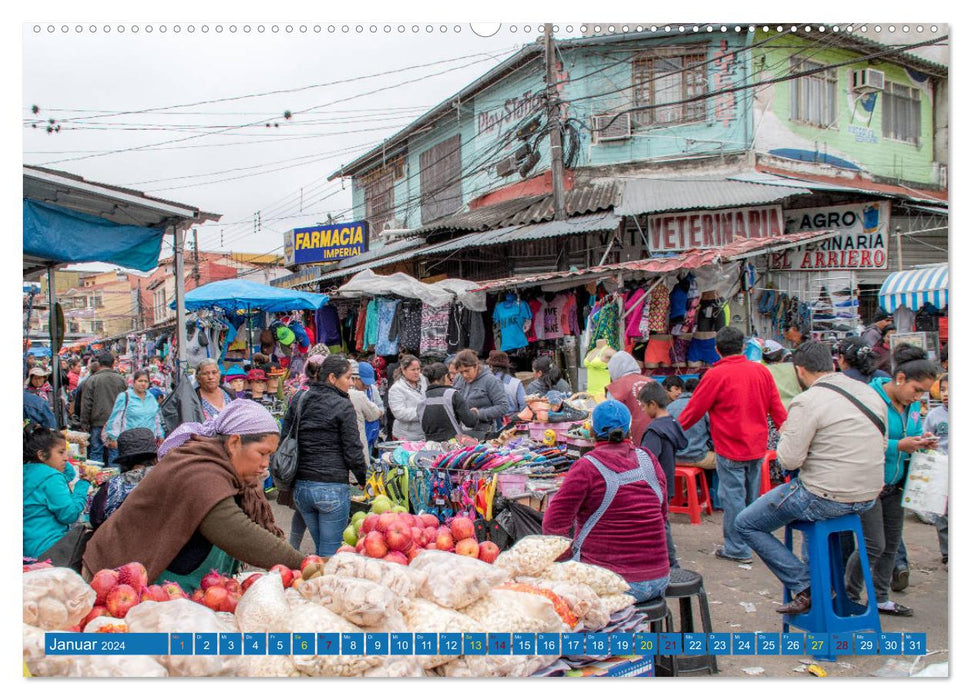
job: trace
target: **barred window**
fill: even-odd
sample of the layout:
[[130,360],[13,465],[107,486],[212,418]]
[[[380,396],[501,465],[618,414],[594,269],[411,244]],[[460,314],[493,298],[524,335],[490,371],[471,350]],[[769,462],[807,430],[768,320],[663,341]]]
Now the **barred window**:
[[806,60],[792,59],[790,64],[791,74],[795,74],[813,70],[821,70],[811,75],[796,78],[790,81],[790,119],[828,129],[836,123],[838,114],[837,97],[837,70],[833,68],[825,68],[825,64]]
[[376,234],[381,232],[386,224],[394,215],[394,178],[392,172],[388,172],[365,186],[365,217],[368,222],[370,231]]
[[460,135],[456,135],[424,151],[419,155],[421,202],[421,224],[426,224],[439,218],[455,213],[462,205],[462,168]]
[[887,83],[883,96],[882,123],[882,131],[885,138],[917,144],[921,134],[921,106],[920,91],[915,88],[893,83]]
[[704,95],[707,89],[706,56],[703,50],[694,49],[690,52],[663,54],[656,52],[641,55],[634,59],[632,66],[633,102],[635,108],[642,108],[632,114],[639,125],[673,124],[703,121],[706,115],[706,100],[702,99],[689,102],[684,101]]

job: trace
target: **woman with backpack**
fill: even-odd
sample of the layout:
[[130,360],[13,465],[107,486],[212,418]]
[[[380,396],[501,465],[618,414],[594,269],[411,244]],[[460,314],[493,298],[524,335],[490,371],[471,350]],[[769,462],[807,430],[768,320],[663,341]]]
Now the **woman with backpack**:
[[158,440],[164,437],[159,404],[155,396],[149,392],[150,377],[147,370],[139,369],[133,375],[132,386],[117,397],[104,431],[111,443],[116,443],[120,435],[127,430],[137,428],[151,429]]

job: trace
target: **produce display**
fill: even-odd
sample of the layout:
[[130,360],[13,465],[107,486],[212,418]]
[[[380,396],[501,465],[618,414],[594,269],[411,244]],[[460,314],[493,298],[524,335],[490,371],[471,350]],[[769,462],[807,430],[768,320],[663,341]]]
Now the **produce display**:
[[[135,561],[117,569],[97,571],[89,583],[70,569],[33,565],[23,571],[23,654],[26,667],[33,676],[147,677],[176,676],[294,677],[299,676],[379,677],[481,677],[530,675],[560,660],[556,657],[434,655],[390,656],[360,655],[288,655],[44,656],[44,631],[59,630],[92,633],[362,633],[415,632],[459,633],[570,632],[609,629],[636,616],[623,579],[604,569],[574,562],[554,563],[570,545],[565,538],[534,536],[522,539],[499,559],[484,554],[472,535],[470,520],[460,517],[434,527],[435,536],[449,534],[451,548],[416,545],[408,523],[417,521],[432,529],[431,516],[413,516],[390,509],[356,519],[359,530],[378,535],[404,557],[404,561],[345,550],[328,559],[308,556],[297,571],[280,566],[232,579],[214,571],[203,577],[198,591],[185,592],[176,584],[148,585],[145,567]],[[477,546],[475,552],[458,546],[467,539]]]

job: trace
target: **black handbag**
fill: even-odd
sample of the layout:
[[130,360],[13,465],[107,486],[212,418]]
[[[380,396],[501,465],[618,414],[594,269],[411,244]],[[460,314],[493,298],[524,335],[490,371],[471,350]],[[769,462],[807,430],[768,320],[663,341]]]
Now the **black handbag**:
[[301,392],[297,399],[294,420],[287,434],[281,441],[277,450],[271,458],[270,463],[270,474],[275,485],[279,488],[290,489],[294,483],[298,465],[298,438],[302,404],[307,392]]
[[38,561],[50,560],[51,564],[56,567],[66,567],[80,573],[82,568],[82,559],[87,543],[93,534],[93,530],[89,524],[77,522],[73,525],[64,536],[38,557]]

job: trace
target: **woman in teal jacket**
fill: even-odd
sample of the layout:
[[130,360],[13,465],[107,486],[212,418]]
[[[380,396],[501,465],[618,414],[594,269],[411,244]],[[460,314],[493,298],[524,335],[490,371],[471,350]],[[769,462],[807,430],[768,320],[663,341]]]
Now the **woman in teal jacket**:
[[66,534],[84,511],[90,484],[83,475],[72,491],[69,485],[75,476],[75,471],[67,461],[67,451],[64,437],[56,432],[30,422],[24,429],[23,502],[23,557],[38,558]]
[[[888,405],[887,443],[884,466],[884,488],[873,507],[860,515],[878,609],[881,614],[912,617],[913,610],[888,599],[896,553],[902,537],[904,515],[901,503],[902,493],[911,453],[936,446],[936,437],[922,431],[920,397],[930,389],[938,375],[939,368],[927,359],[926,352],[916,347],[905,344],[897,347],[894,353],[894,372],[892,378],[874,378],[870,384]],[[852,598],[859,599],[864,585],[858,552],[854,552],[847,565],[847,591]]]
[[156,438],[160,439],[164,437],[159,404],[155,396],[148,391],[150,382],[148,371],[143,369],[134,373],[132,387],[117,396],[105,430],[112,444],[116,444],[119,435],[127,430],[137,428],[147,428],[153,431]]

